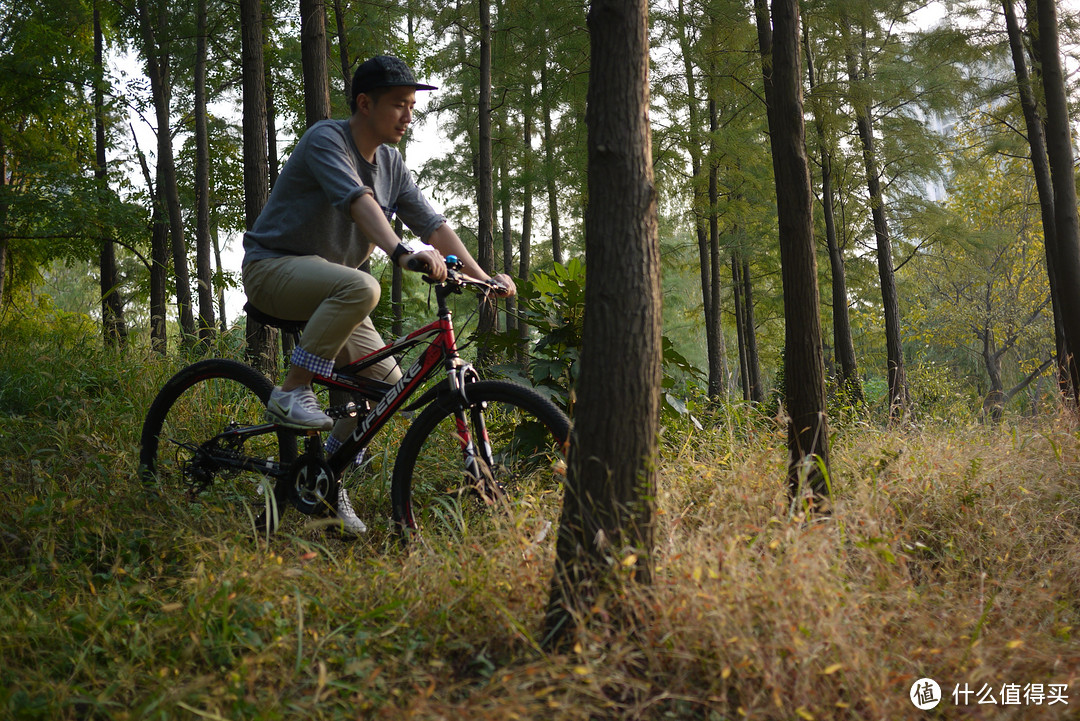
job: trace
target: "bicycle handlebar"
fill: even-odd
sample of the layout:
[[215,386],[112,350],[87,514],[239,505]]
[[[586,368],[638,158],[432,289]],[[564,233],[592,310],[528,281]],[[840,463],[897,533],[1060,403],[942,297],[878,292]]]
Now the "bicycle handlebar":
[[[500,284],[493,281],[474,278],[462,272],[463,263],[454,255],[446,256],[447,269],[447,279],[441,283],[456,289],[468,286],[476,287],[486,294],[488,292],[505,292],[506,288]],[[418,258],[412,258],[406,264],[409,270],[416,272],[425,273],[429,271],[429,266]],[[431,285],[441,284],[424,274],[423,280]]]

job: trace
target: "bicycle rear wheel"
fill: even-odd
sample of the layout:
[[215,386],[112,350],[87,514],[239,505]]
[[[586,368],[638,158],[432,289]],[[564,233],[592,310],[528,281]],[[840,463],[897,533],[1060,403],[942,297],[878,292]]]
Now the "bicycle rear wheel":
[[278,482],[283,469],[287,469],[297,456],[297,434],[264,421],[265,404],[274,386],[267,378],[250,366],[224,359],[207,359],[184,368],[166,383],[148,410],[142,431],[140,457],[140,476],[147,485],[156,487],[164,494],[183,495],[190,501],[211,511],[232,510],[251,504],[261,526],[276,527],[276,520],[284,509],[286,482]]
[[465,398],[448,393],[432,403],[416,418],[404,437],[396,457],[391,484],[392,516],[396,527],[407,535],[432,521],[445,507],[446,499],[476,497],[484,505],[549,494],[559,488],[564,471],[570,424],[568,418],[558,407],[531,389],[506,381],[479,381],[466,385]]

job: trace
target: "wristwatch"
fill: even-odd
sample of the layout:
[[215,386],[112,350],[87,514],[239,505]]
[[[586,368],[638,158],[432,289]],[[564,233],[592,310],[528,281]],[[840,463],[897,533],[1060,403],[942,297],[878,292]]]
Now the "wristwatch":
[[399,242],[399,243],[390,256],[392,262],[395,266],[399,265],[399,260],[403,255],[407,255],[413,253],[411,248],[403,242]]
[[390,255],[390,259],[395,266],[399,265],[399,259],[404,255],[414,254],[426,251],[435,251],[434,247],[426,243],[420,242],[409,245],[404,242],[400,242]]

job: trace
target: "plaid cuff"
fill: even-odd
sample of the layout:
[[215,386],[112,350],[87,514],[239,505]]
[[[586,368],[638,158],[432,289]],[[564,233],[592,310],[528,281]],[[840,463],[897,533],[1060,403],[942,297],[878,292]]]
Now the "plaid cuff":
[[[343,442],[332,435],[329,435],[324,444],[324,448],[325,452],[328,456],[333,454],[345,444]],[[354,460],[354,464],[358,466],[362,464],[364,460],[366,449],[361,449],[357,454]]]
[[300,346],[296,346],[291,356],[291,363],[296,366],[303,368],[320,376],[329,377],[333,372],[334,362],[314,355],[305,350]]

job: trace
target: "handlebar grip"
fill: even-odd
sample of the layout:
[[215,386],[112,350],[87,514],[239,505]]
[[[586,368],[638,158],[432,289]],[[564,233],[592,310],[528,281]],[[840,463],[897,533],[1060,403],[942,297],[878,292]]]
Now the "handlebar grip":
[[414,257],[415,258],[410,258],[406,264],[409,270],[416,272],[425,273],[430,272],[430,268],[428,264],[422,260]]

